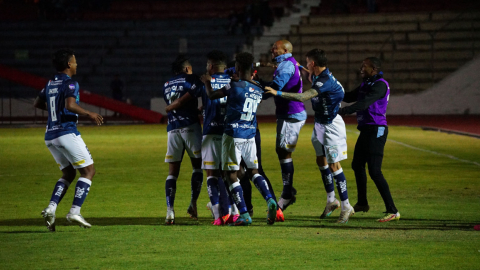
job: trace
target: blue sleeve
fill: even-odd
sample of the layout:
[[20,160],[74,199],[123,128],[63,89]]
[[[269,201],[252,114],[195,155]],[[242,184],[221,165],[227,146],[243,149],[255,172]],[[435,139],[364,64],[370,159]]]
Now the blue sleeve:
[[279,65],[277,69],[278,72],[273,81],[271,87],[275,89],[276,90],[282,90],[283,88],[294,74],[295,70],[295,67],[292,62],[288,61],[284,61],[279,64]]
[[77,97],[79,93],[79,86],[77,82],[72,80],[70,81],[68,81],[65,91],[66,94],[65,95],[66,99],[68,97],[72,97],[77,98]]
[[196,97],[197,98],[201,96],[202,91],[202,87],[204,87],[204,85],[197,76],[193,76],[187,81],[189,85],[188,84],[189,89],[187,91],[192,97]]

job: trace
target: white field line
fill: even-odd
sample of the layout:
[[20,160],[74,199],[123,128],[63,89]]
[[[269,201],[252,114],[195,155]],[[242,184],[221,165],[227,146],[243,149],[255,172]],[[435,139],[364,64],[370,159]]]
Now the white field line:
[[[409,148],[420,151],[426,152],[432,154],[449,158],[460,162],[473,164],[480,167],[480,163],[474,161],[462,159],[451,155],[445,154],[430,150],[420,148],[401,142],[390,139],[387,139],[388,142],[392,142],[403,146]],[[347,132],[358,134],[361,133],[358,131],[354,131],[347,129]]]

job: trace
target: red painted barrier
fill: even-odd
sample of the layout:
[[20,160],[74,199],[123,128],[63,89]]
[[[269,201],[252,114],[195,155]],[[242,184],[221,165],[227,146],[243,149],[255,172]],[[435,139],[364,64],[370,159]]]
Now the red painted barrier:
[[[145,109],[119,101],[86,91],[81,89],[80,92],[80,100],[86,103],[130,116],[133,118],[144,121],[146,123],[160,123],[163,117],[160,113]],[[0,77],[25,86],[31,87],[40,91],[44,88],[48,80],[44,78],[24,72],[2,65],[0,65]]]

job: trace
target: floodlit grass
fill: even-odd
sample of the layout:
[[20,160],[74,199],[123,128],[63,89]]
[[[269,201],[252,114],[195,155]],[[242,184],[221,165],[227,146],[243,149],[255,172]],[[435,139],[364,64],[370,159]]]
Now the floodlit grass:
[[[0,128],[0,269],[269,269],[468,269],[477,269],[480,265],[480,232],[473,231],[473,225],[480,222],[480,165],[480,143],[479,139],[426,131],[415,128],[391,127],[385,153],[383,171],[402,217],[399,222],[382,224],[374,221],[384,212],[383,202],[372,181],[368,183],[370,209],[369,213],[358,213],[345,225],[337,225],[338,211],[325,220],[317,219],[324,207],[326,199],[310,140],[312,125],[305,125],[293,157],[295,166],[294,185],[298,191],[297,202],[285,212],[286,222],[268,226],[265,221],[266,203],[254,189],[254,222],[251,227],[212,227],[209,211],[203,206],[209,201],[205,186],[199,200],[199,221],[190,220],[186,213],[190,198],[191,164],[186,157],[177,185],[176,214],[176,226],[164,226],[166,210],[164,183],[169,168],[164,162],[167,138],[165,125],[136,125],[131,126],[84,126],[79,129],[93,156],[97,172],[90,192],[81,212],[93,226],[89,231],[67,224],[65,217],[73,199],[72,187],[57,209],[57,232],[51,234],[44,226],[40,212],[47,206],[55,182],[61,175],[43,140],[44,128]],[[262,140],[263,166],[278,196],[281,192],[280,168],[274,150],[275,124],[261,124]],[[358,135],[354,126],[348,126],[349,159],[342,163],[347,179],[351,204],[356,203],[356,185],[350,165],[355,142]]]

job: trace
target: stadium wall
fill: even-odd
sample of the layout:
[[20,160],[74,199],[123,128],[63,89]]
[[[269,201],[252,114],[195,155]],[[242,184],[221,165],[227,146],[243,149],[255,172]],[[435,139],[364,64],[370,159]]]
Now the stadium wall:
[[477,57],[430,88],[417,94],[412,94],[401,96],[391,96],[390,99],[387,114],[392,115],[466,115],[471,114],[476,115],[480,114],[480,80],[478,80],[478,70],[480,70],[480,57]]

